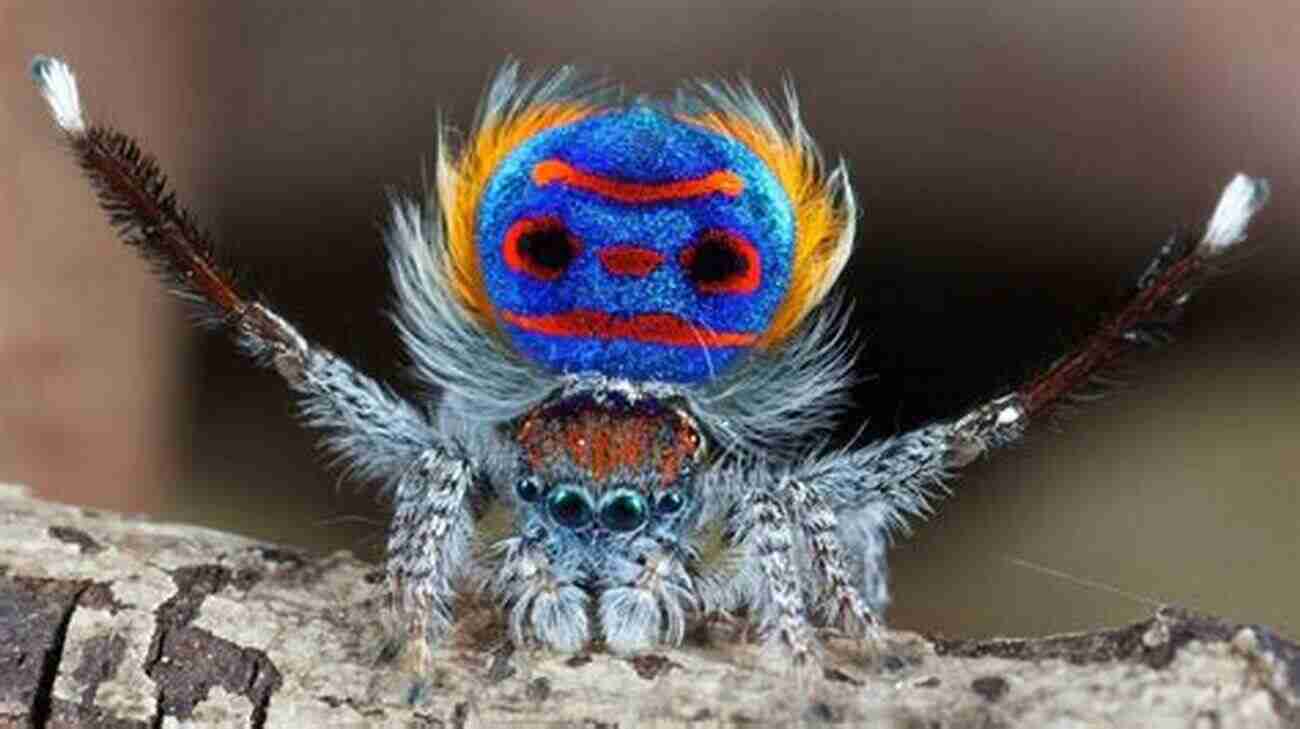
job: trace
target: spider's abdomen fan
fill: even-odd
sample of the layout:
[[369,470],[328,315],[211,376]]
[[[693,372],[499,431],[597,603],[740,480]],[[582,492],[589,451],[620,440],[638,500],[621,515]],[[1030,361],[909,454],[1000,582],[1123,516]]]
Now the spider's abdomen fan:
[[700,86],[671,103],[627,102],[573,84],[540,83],[494,87],[479,125],[459,157],[441,164],[439,190],[447,239],[449,275],[461,303],[523,357],[548,370],[565,374],[592,373],[630,380],[689,384],[710,381],[751,352],[781,343],[823,297],[842,267],[852,242],[852,200],[841,170],[827,176],[792,104],[784,114],[774,113],[746,87]]

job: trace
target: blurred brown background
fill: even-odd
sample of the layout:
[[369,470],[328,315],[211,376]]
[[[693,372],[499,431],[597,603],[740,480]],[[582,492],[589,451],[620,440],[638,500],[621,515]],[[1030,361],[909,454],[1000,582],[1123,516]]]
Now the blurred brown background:
[[[34,52],[63,54],[78,71],[90,114],[141,136],[215,234],[232,266],[306,332],[380,376],[397,376],[399,351],[383,310],[388,294],[378,235],[387,185],[416,190],[430,156],[437,113],[464,127],[487,79],[508,54],[534,67],[572,61],[650,91],[666,91],[684,77],[740,73],[772,88],[787,71],[797,81],[810,127],[827,151],[848,158],[865,211],[860,251],[847,276],[865,346],[860,414],[877,435],[949,415],[1031,373],[1092,322],[1174,226],[1203,224],[1221,186],[1239,169],[1272,178],[1275,201],[1252,230],[1259,254],[1191,304],[1179,344],[1135,366],[1127,390],[967,472],[938,516],[896,549],[892,622],[903,627],[968,635],[1077,629],[1147,614],[1143,600],[1175,602],[1300,634],[1300,456],[1296,372],[1300,359],[1300,144],[1300,12],[1290,0],[1257,1],[1247,13],[1221,3],[988,3],[591,2],[361,3],[339,2],[0,2],[0,437],[0,480],[28,483],[48,498],[194,521],[315,549],[350,548],[377,558],[385,517],[370,495],[322,470],[277,378],[247,366],[218,335],[197,333],[102,220],[25,75]],[[1028,569],[1021,559],[1134,593],[1129,597]]]

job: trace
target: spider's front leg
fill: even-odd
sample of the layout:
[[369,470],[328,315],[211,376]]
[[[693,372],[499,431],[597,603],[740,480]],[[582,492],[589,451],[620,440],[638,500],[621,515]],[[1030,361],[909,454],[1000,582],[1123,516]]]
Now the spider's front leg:
[[[1161,247],[1132,290],[1129,299],[1078,346],[1015,391],[987,401],[954,420],[933,424],[865,447],[812,459],[793,471],[789,482],[811,486],[810,493],[822,495],[836,532],[860,567],[856,582],[873,607],[882,608],[885,600],[883,547],[889,530],[903,528],[908,517],[928,514],[931,501],[954,471],[986,452],[1021,439],[1027,427],[1062,404],[1087,396],[1087,389],[1102,383],[1099,376],[1118,362],[1168,338],[1168,331],[1194,293],[1217,272],[1217,259],[1244,239],[1246,225],[1268,198],[1266,182],[1238,174],[1225,189],[1200,241],[1196,242],[1175,239]],[[833,558],[820,567],[814,558],[814,570],[822,581],[832,586],[839,581]],[[828,517],[804,518],[806,529]]]
[[108,127],[86,124],[73,74],[61,60],[39,57],[32,63],[33,74],[71,148],[124,241],[150,261],[178,295],[200,306],[204,312],[228,327],[243,350],[258,361],[275,367],[298,397],[305,422],[325,432],[325,445],[339,461],[365,479],[381,479],[393,486],[397,510],[389,541],[389,575],[411,638],[423,647],[446,632],[451,583],[466,563],[472,520],[473,485],[482,482],[481,469],[435,429],[422,411],[332,353],[308,341],[298,330],[268,307],[247,297],[217,264],[210,241],[170,193],[157,163],[129,136]]
[[657,644],[678,645],[684,637],[688,615],[698,611],[701,604],[687,566],[696,561],[693,551],[679,541],[678,531],[671,525],[664,525],[651,534],[614,547],[601,562],[599,610],[601,628],[606,646],[615,653],[629,653],[652,648]]
[[1221,261],[1244,241],[1247,224],[1267,202],[1270,189],[1267,181],[1237,174],[1224,189],[1199,241],[1175,236],[1159,249],[1130,291],[1129,297],[1117,311],[1102,321],[1091,336],[1013,392],[987,402],[947,425],[937,426],[938,445],[945,468],[965,465],[986,451],[1019,439],[1029,421],[1040,420],[1063,404],[1095,397],[1089,390],[1108,384],[1102,376],[1114,365],[1142,351],[1166,342],[1190,298],[1222,269]]
[[873,625],[886,602],[884,550],[889,530],[903,528],[908,517],[925,515],[953,472],[989,450],[1020,440],[1027,426],[1098,383],[1102,373],[1117,362],[1166,339],[1167,332],[1193,294],[1217,272],[1217,260],[1243,239],[1246,225],[1268,198],[1268,184],[1239,174],[1225,189],[1202,238],[1196,242],[1175,239],[1161,247],[1134,287],[1128,300],[1081,344],[1014,392],[989,400],[954,420],[937,423],[862,448],[813,457],[781,474],[772,474],[762,483],[742,485],[733,512],[737,546],[756,561],[757,579],[743,580],[765,626],[773,628],[798,656],[807,652],[800,631],[803,612],[799,594],[800,579],[805,567],[816,587],[813,613],[821,622],[861,633]]
[[248,297],[216,262],[212,242],[170,192],[160,167],[130,136],[106,126],[86,123],[72,70],[60,60],[39,56],[32,64],[32,73],[79,163],[124,242],[135,248],[155,269],[177,295],[197,305],[203,314],[229,328],[238,344],[257,361],[274,366],[300,398],[306,422],[327,432],[326,445],[336,456],[364,477],[392,477],[439,440],[421,411],[329,351],[309,342],[297,329],[266,306]]

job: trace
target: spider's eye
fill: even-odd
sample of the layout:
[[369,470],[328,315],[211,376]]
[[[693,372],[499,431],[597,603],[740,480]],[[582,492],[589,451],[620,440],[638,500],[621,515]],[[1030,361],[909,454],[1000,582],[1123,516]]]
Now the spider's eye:
[[672,490],[662,494],[657,501],[655,507],[657,512],[664,515],[668,515],[678,512],[685,504],[685,499],[680,491]]
[[593,520],[593,509],[590,497],[585,489],[572,486],[561,486],[553,489],[547,498],[547,509],[553,519],[562,526],[572,529],[576,529],[585,526]]
[[703,232],[680,254],[679,261],[688,279],[701,293],[714,294],[745,294],[754,292],[759,286],[761,278],[760,255],[754,245],[738,234],[727,230],[711,229]]
[[540,480],[534,476],[530,476],[520,480],[515,487],[517,497],[522,501],[531,503],[536,501],[541,497],[543,489]]
[[611,493],[603,499],[599,516],[601,525],[612,531],[623,532],[635,530],[641,526],[646,520],[648,510],[646,500],[639,493],[629,490],[621,489]]
[[507,231],[503,245],[504,260],[511,269],[544,281],[552,281],[559,278],[581,251],[580,242],[565,226],[559,218],[554,216],[524,218],[517,221]]

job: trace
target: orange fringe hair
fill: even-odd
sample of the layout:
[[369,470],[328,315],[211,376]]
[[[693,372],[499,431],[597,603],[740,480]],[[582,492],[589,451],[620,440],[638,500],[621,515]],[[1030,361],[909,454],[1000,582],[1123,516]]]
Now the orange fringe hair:
[[787,193],[795,216],[795,242],[789,290],[758,345],[770,347],[782,342],[827,295],[846,264],[852,251],[856,222],[856,207],[843,163],[828,173],[821,155],[803,127],[793,89],[787,86],[784,116],[775,115],[746,82],[736,86],[705,84],[698,89],[710,111],[682,118],[743,144],[769,167]]
[[[742,143],[769,167],[789,197],[795,219],[795,242],[789,291],[757,345],[770,348],[785,340],[826,296],[846,264],[853,245],[856,209],[843,163],[830,172],[802,124],[794,92],[787,86],[784,114],[777,114],[747,83],[737,84],[699,84],[689,99],[693,111],[679,113],[677,118]],[[455,154],[443,138],[436,165],[436,194],[442,216],[447,281],[472,317],[491,332],[496,330],[497,322],[482,279],[475,242],[478,204],[492,175],[502,161],[521,144],[543,131],[579,121],[611,107],[596,94],[562,93],[548,100],[547,79],[538,77],[514,87],[517,72],[511,68],[497,80],[474,132]],[[507,98],[492,98],[502,92]]]
[[448,267],[447,277],[457,297],[477,321],[491,331],[496,329],[497,323],[481,275],[475,241],[478,206],[490,178],[503,159],[524,142],[543,131],[578,121],[598,111],[598,105],[577,101],[527,104],[517,107],[508,106],[504,111],[485,113],[473,134],[455,157],[448,153],[449,145],[442,139],[436,166],[436,193],[444,229],[443,240],[448,252],[444,259]]

